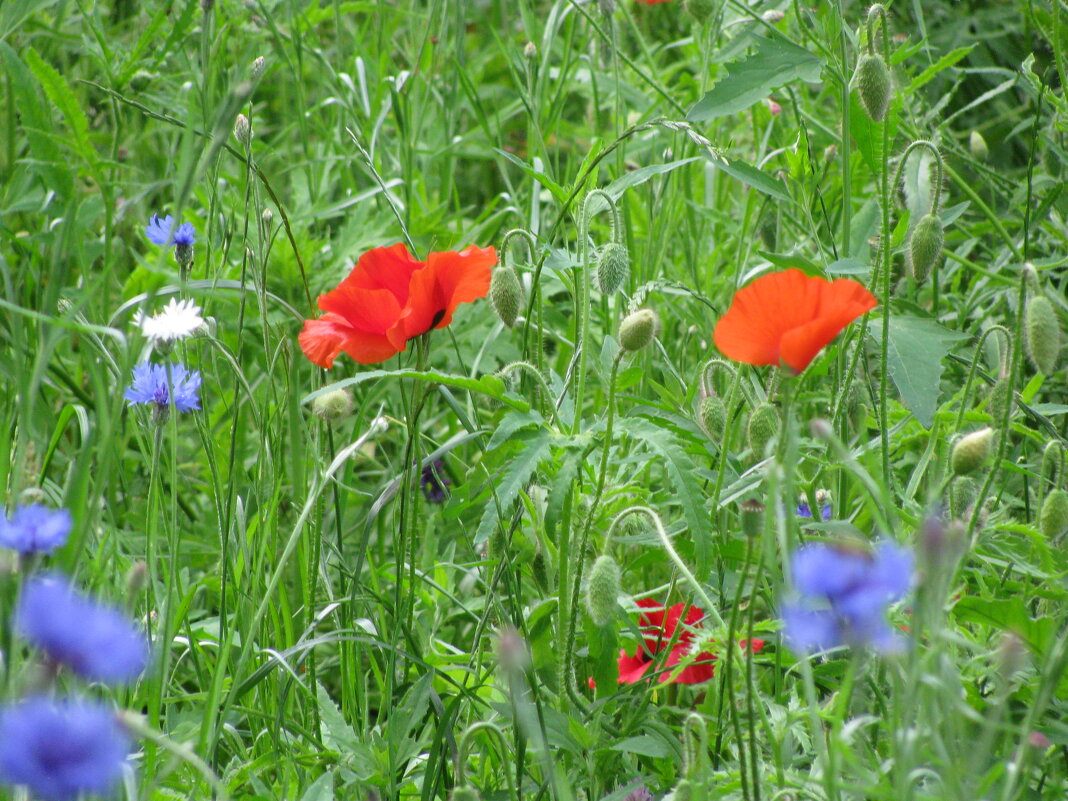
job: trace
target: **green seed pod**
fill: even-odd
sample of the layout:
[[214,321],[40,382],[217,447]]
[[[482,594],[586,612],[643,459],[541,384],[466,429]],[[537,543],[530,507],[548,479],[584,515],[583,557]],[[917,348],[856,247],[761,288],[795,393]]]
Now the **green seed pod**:
[[345,388],[341,388],[319,395],[312,401],[311,408],[314,415],[325,422],[331,424],[336,424],[350,416],[354,408],[354,400],[351,392]]
[[974,130],[970,133],[969,140],[969,148],[972,156],[979,162],[986,162],[989,156],[989,151],[988,146],[984,138],[980,132]]
[[700,426],[711,439],[718,442],[722,440],[726,428],[727,418],[727,410],[724,402],[719,396],[709,395],[701,399],[698,413]]
[[524,291],[515,269],[509,266],[505,266],[494,270],[491,280],[489,292],[489,297],[493,310],[505,325],[509,328],[513,326],[525,301]]
[[591,568],[586,595],[586,606],[592,620],[597,626],[605,626],[614,619],[621,582],[620,567],[610,555],[600,555]]
[[684,6],[686,10],[698,23],[702,23],[711,19],[718,9],[719,5],[718,0],[685,0]]
[[859,103],[869,118],[876,122],[883,122],[888,111],[891,97],[891,78],[888,66],[882,56],[877,54],[866,54],[859,60],[851,83],[857,91]]
[[480,795],[474,788],[469,785],[454,787],[450,795],[450,801],[480,801]]
[[750,414],[747,426],[747,435],[749,447],[754,458],[761,459],[764,455],[767,445],[779,432],[781,423],[779,413],[775,406],[769,403],[761,403]]
[[619,289],[629,275],[629,253],[622,243],[612,242],[605,245],[600,252],[596,268],[596,283],[602,293],[609,294],[613,293]]
[[1039,527],[1042,534],[1048,539],[1055,539],[1065,532],[1068,527],[1068,493],[1061,489],[1055,489],[1047,495],[1041,508],[1039,519]]
[[910,245],[910,264],[913,277],[917,284],[921,284],[925,282],[941,259],[944,239],[943,227],[940,219],[935,214],[927,214],[921,218],[913,230]]
[[986,409],[993,419],[993,424],[1000,425],[1006,411],[1006,407],[1010,402],[1010,383],[1007,377],[1003,377],[996,382],[991,389],[987,397]]
[[1033,295],[1025,308],[1024,331],[1024,343],[1027,354],[1034,367],[1045,375],[1051,375],[1056,371],[1061,343],[1061,331],[1053,304],[1043,295]]
[[742,528],[747,537],[751,539],[756,537],[762,532],[765,508],[764,504],[755,499],[750,499],[743,502],[740,506],[740,513]]
[[952,450],[950,460],[953,473],[958,476],[966,475],[980,468],[990,455],[992,448],[994,432],[992,428],[987,427],[964,436],[955,443]]
[[974,503],[978,495],[979,486],[974,479],[967,477],[957,477],[952,483],[949,494],[951,515],[955,518],[961,518],[965,517],[969,509]]
[[641,309],[630,314],[621,322],[618,334],[619,343],[624,350],[632,352],[642,349],[651,343],[659,327],[659,320],[655,312],[650,309]]

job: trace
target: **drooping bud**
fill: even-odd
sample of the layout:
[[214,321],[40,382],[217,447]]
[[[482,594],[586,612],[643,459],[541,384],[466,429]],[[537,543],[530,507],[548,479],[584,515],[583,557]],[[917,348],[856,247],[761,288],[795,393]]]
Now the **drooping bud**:
[[354,407],[354,400],[351,392],[346,388],[340,388],[317,396],[313,399],[311,407],[313,414],[325,422],[331,424],[339,423],[351,415]]
[[774,405],[764,402],[754,408],[750,415],[747,426],[747,435],[749,447],[753,456],[758,459],[763,458],[767,445],[779,432],[781,423],[779,413]]
[[620,567],[610,555],[601,555],[596,560],[591,569],[586,595],[586,606],[592,620],[597,626],[605,626],[614,619],[621,582]]
[[702,23],[711,19],[718,9],[719,4],[718,0],[685,0],[684,6],[686,10],[698,23]]
[[597,286],[603,294],[612,294],[620,288],[629,274],[629,254],[624,244],[616,242],[610,242],[601,249],[598,259],[596,270],[596,278]]
[[740,513],[742,528],[747,537],[751,539],[759,536],[763,529],[763,525],[765,505],[756,499],[749,499],[740,504]]
[[857,90],[859,103],[869,118],[876,122],[883,122],[888,111],[891,97],[891,76],[885,60],[878,54],[865,54],[858,62],[851,84]]
[[989,156],[989,151],[988,146],[983,136],[979,131],[974,130],[970,133],[969,140],[969,146],[971,154],[978,162],[986,162]]
[[703,398],[700,402],[698,414],[700,426],[711,439],[717,442],[721,441],[726,428],[727,418],[727,410],[724,402],[718,395],[710,395]]
[[1024,341],[1026,353],[1036,369],[1045,375],[1050,375],[1056,371],[1061,343],[1061,331],[1053,304],[1043,295],[1036,294],[1030,298],[1025,309],[1024,330]]
[[518,276],[514,268],[510,266],[503,266],[494,270],[490,283],[489,296],[492,308],[504,324],[510,328],[514,325],[520,311],[524,304],[524,291]]
[[986,408],[988,412],[992,417],[995,425],[999,425],[1004,418],[1006,407],[1010,402],[1010,392],[1011,386],[1008,377],[1002,377],[997,380],[991,389],[987,397]]
[[1061,489],[1054,489],[1046,497],[1042,505],[1039,518],[1039,528],[1042,534],[1048,539],[1054,539],[1061,536],[1068,528],[1068,492]]
[[980,468],[990,455],[992,449],[994,430],[988,427],[966,435],[957,441],[953,447],[950,460],[953,473],[958,476],[966,475]]
[[651,343],[659,326],[659,321],[655,312],[650,309],[640,309],[628,315],[621,323],[618,334],[619,343],[624,350],[632,352],[640,350]]
[[910,245],[910,264],[913,277],[917,284],[921,284],[925,282],[941,259],[944,240],[943,226],[938,216],[934,214],[927,214],[921,218],[913,230]]
[[967,477],[958,477],[953,482],[950,488],[949,497],[951,514],[956,518],[965,518],[977,497],[979,488],[977,483],[974,479]]
[[252,133],[249,119],[243,114],[238,114],[234,126],[233,133],[236,140],[243,145],[248,145],[252,137]]

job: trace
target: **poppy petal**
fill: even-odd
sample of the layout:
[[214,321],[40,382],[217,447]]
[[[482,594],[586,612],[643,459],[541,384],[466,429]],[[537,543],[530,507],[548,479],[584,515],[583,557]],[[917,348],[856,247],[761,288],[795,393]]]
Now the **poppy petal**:
[[331,368],[335,357],[343,350],[360,364],[371,364],[383,361],[399,352],[384,335],[361,331],[351,326],[345,318],[337,314],[328,313],[318,319],[305,321],[304,328],[298,338],[301,349],[309,360],[321,367]]
[[374,289],[386,289],[396,298],[398,306],[402,308],[407,303],[412,275],[417,271],[425,267],[425,263],[419,261],[412,256],[402,242],[388,247],[373,248],[362,255],[348,277],[339,285],[338,290],[347,285],[361,290]]
[[640,647],[634,656],[628,656],[624,650],[620,650],[620,655],[618,660],[619,676],[618,680],[620,684],[632,684],[641,681],[653,663]]
[[492,266],[498,262],[495,248],[482,248],[471,246],[460,252],[443,252],[430,254],[425,268],[416,271],[412,275],[407,303],[395,330],[390,332],[390,339],[396,342],[401,334],[405,340],[418,336],[433,328],[441,328],[450,324],[454,311],[460,303],[469,302],[485,296],[489,290]]
[[361,289],[350,283],[343,282],[337,288],[319,297],[318,304],[323,311],[332,312],[345,318],[352,327],[362,331],[384,336],[389,329],[395,325],[401,315],[401,307],[396,298],[388,289]]

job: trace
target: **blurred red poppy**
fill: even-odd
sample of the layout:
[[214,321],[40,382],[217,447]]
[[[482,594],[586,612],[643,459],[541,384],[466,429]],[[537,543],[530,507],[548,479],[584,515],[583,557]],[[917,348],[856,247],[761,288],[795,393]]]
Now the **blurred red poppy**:
[[[716,655],[708,652],[700,652],[694,661],[673,677],[674,669],[690,652],[695,636],[693,630],[702,628],[703,611],[700,607],[679,603],[665,609],[661,603],[651,599],[641,599],[636,603],[643,609],[639,625],[644,637],[644,647],[639,647],[634,656],[629,656],[622,650],[618,661],[620,683],[636,683],[642,680],[651,667],[657,662],[657,655],[671,645],[672,639],[678,633],[667,657],[660,664],[658,681],[688,684],[695,684],[710,680],[714,675]],[[759,653],[764,645],[763,639],[741,640],[741,647],[746,648],[751,642],[754,653]],[[679,626],[680,617],[685,625]]]
[[844,327],[877,305],[877,300],[863,285],[850,279],[829,280],[808,276],[797,268],[760,277],[736,293],[729,309],[719,320],[714,330],[714,341],[719,350],[730,359],[755,365],[786,365],[798,373],[804,370],[820,350],[835,338]]
[[405,350],[407,341],[434,328],[443,328],[449,324],[458,305],[486,296],[489,288],[492,267],[498,260],[494,249],[471,246],[460,252],[437,252],[429,254],[426,262],[417,261],[402,243],[373,249],[362,255],[350,273],[334,290],[319,296],[318,305],[326,314],[316,320],[306,320],[298,341],[302,350],[313,363],[325,368],[331,368],[334,359],[342,350],[362,365],[377,363]]
[[652,5],[670,1],[668,0],[636,0],[640,4]]

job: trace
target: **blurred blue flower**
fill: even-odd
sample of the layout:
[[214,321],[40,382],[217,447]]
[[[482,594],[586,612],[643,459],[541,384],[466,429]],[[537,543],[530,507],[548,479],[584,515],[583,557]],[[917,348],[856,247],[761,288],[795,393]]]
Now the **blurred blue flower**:
[[35,797],[48,801],[66,801],[75,799],[83,792],[104,794],[110,790],[118,778],[130,750],[129,738],[118,723],[112,710],[94,702],[72,699],[58,701],[39,695],[0,710],[0,781],[28,786]]
[[436,459],[424,467],[421,474],[420,483],[425,496],[429,502],[439,504],[444,503],[447,497],[446,488],[452,484],[445,472],[445,465],[442,459]]
[[[810,506],[807,501],[802,500],[796,507],[796,515],[802,518],[812,518],[813,516]],[[832,510],[832,504],[826,503],[820,507],[821,517],[824,522],[831,520]]]
[[0,546],[14,550],[22,554],[39,553],[50,553],[61,546],[66,542],[72,528],[72,520],[70,512],[65,509],[51,509],[41,504],[30,504],[16,509],[10,519],[0,509]]
[[172,237],[172,229],[174,224],[173,215],[167,215],[162,218],[154,214],[150,218],[145,230],[146,236],[152,243],[159,245],[166,245],[170,244],[190,246],[195,242],[195,230],[192,223],[184,223],[178,226]]
[[129,401],[128,405],[141,404],[154,404],[160,412],[169,408],[171,391],[173,391],[175,406],[181,413],[200,409],[198,394],[202,379],[199,371],[187,370],[183,364],[157,365],[145,361],[133,368],[133,382],[124,393],[124,398]]
[[874,552],[819,543],[804,546],[794,553],[791,566],[794,586],[800,598],[797,602],[784,604],[781,613],[788,643],[798,650],[809,652],[826,650],[842,645],[871,645],[883,652],[895,650],[900,644],[884,617],[887,606],[905,595],[912,581],[913,554],[889,542],[881,542]]
[[15,617],[15,626],[18,632],[55,662],[64,664],[79,675],[89,680],[120,684],[134,682],[148,665],[149,649],[146,637],[133,621],[118,609],[100,604],[75,590],[64,576],[57,574],[45,574],[29,579],[23,587]]

